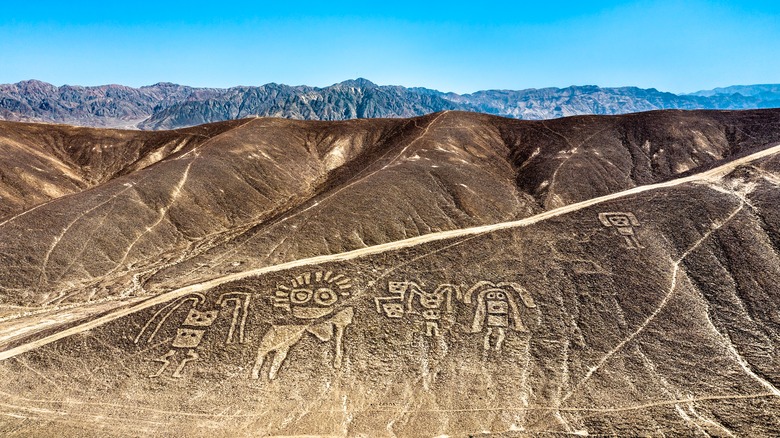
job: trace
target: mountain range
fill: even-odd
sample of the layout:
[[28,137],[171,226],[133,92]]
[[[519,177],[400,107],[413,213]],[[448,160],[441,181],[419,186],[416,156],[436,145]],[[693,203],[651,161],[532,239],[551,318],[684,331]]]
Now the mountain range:
[[149,130],[175,129],[209,123],[257,116],[309,120],[339,120],[388,117],[393,118],[413,117],[446,110],[460,110],[528,120],[547,119],[586,114],[610,115],[662,109],[751,109],[780,107],[780,85],[735,86],[682,95],[634,87],[606,88],[587,86],[518,90],[489,90],[466,94],[446,93],[424,88],[407,88],[399,86],[379,86],[365,79],[355,79],[322,88],[303,86],[291,86],[272,83],[260,86],[241,86],[224,89],[212,88],[198,88],[166,83],[134,88],[118,85],[109,85],[89,87],[64,85],[60,87],[34,80],[0,86],[0,120],[72,124],[80,126],[125,128]]
[[[240,436],[418,437],[423,436],[778,436],[780,418],[780,108],[741,111],[675,110],[523,120],[450,110],[417,117],[327,121],[251,117],[174,130],[141,131],[2,121],[0,130],[0,435],[9,437]],[[350,107],[343,96],[416,93],[418,105],[453,101],[436,94],[350,83],[308,93],[331,96],[329,117],[351,111],[380,111],[378,106]],[[182,87],[122,91],[140,99],[175,99]],[[326,108],[312,96],[295,108]],[[132,108],[116,104],[115,115]]]

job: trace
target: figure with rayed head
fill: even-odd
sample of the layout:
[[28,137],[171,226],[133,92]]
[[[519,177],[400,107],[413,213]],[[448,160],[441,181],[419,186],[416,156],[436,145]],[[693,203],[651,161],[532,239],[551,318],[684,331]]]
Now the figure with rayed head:
[[354,308],[341,306],[341,302],[350,296],[352,285],[351,279],[339,274],[335,275],[332,271],[305,272],[290,280],[289,286],[285,284],[279,284],[272,300],[273,306],[281,309],[292,317],[292,323],[272,325],[262,338],[258,347],[256,359],[251,374],[252,379],[259,379],[262,368],[267,359],[271,356],[271,363],[268,375],[269,380],[275,379],[291,348],[300,342],[307,333],[312,335],[323,343],[334,341],[335,347],[332,367],[337,370],[341,367],[343,356],[343,338],[346,327],[353,323]]
[[502,282],[496,284],[488,281],[480,281],[465,292],[462,299],[465,304],[476,304],[475,316],[469,331],[473,333],[485,332],[483,348],[489,351],[492,344],[495,351],[500,351],[506,337],[506,330],[514,330],[518,332],[528,332],[521,319],[519,307],[515,299],[515,295],[519,296],[522,303],[528,308],[535,308],[536,306],[528,291],[516,283]]

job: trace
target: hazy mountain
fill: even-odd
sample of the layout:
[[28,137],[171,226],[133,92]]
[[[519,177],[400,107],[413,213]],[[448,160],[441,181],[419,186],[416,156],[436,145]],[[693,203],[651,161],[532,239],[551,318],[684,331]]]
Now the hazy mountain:
[[738,94],[749,97],[756,96],[770,97],[773,100],[780,100],[780,84],[764,84],[762,85],[741,85],[718,88],[710,90],[702,90],[691,94],[693,95],[709,97],[719,95],[729,95]]
[[456,104],[444,98],[441,93],[420,93],[396,86],[378,86],[364,79],[343,82],[326,88],[299,87],[271,84],[258,87],[236,87],[224,90],[205,99],[192,98],[155,111],[150,118],[139,124],[141,129],[170,129],[198,124],[257,116],[278,117],[303,120],[340,120],[387,117],[408,117],[422,115],[444,110],[461,109],[467,110],[471,107]]
[[[658,111],[616,116],[581,116],[531,122],[453,110],[412,118],[324,121],[248,118],[171,131],[145,132],[0,122],[0,363],[0,436],[467,436],[471,435],[774,436],[780,424],[780,110],[743,111]],[[413,91],[356,82],[327,88],[333,106],[348,112],[354,95],[395,96]],[[318,96],[324,91],[302,87],[267,86],[264,93]],[[295,108],[318,108],[313,97]]]
[[418,116],[445,110],[471,111],[522,119],[534,120],[586,114],[619,114],[660,109],[743,109],[779,107],[778,85],[741,86],[683,95],[633,87],[605,88],[590,86],[520,90],[488,90],[462,95],[421,88],[406,88],[398,86],[379,86],[364,79],[356,79],[322,88],[271,84],[255,87],[244,86],[225,89],[202,89],[163,83],[137,89],[116,85],[94,87],[56,86],[38,81],[29,81],[0,86],[0,119],[15,121],[30,121],[64,123],[83,126],[152,129],[172,129],[253,116],[266,116],[305,120],[340,120],[385,117],[397,118]]
[[208,94],[206,90],[165,83],[136,89],[119,85],[109,85],[93,87],[69,86],[57,87],[47,83],[32,80],[14,84],[0,85],[0,118],[13,121],[33,121],[61,123],[83,126],[135,127],[138,123],[148,118],[159,105],[165,107],[188,98]]

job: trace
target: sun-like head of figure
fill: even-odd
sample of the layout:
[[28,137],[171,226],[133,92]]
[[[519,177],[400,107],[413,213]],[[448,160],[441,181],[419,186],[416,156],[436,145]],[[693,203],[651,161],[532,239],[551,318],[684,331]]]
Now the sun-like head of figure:
[[340,299],[350,296],[351,280],[340,274],[334,275],[332,271],[318,271],[316,272],[308,272],[298,276],[291,280],[291,286],[278,284],[274,299],[274,306],[285,308],[298,318],[307,319],[317,318],[328,315],[334,311],[334,306]]

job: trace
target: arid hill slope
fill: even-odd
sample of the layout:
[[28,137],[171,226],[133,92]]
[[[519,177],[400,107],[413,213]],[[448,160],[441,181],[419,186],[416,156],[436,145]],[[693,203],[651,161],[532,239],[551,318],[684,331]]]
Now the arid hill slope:
[[[381,119],[338,122],[306,122],[277,119],[250,119],[158,133],[97,130],[10,123],[2,124],[9,168],[18,168],[5,187],[27,187],[22,194],[0,199],[0,206],[8,212],[0,221],[0,298],[3,304],[32,307],[84,302],[92,299],[143,296],[227,273],[281,263],[305,257],[342,252],[433,232],[519,219],[554,208],[644,184],[655,183],[780,141],[780,110],[736,112],[655,112],[613,117],[586,116],[536,122],[520,121],[470,113],[445,112],[414,119]],[[36,180],[19,176],[33,173],[32,167],[42,168]],[[49,157],[57,162],[40,163]]]
[[[548,192],[517,189],[538,202],[525,219],[473,228],[460,227],[339,253],[212,276],[146,299],[125,299],[126,307],[97,311],[80,320],[36,333],[35,326],[0,349],[0,375],[6,383],[0,394],[0,433],[7,436],[775,436],[780,431],[780,147],[776,140],[747,150],[749,143],[732,140],[734,131],[757,141],[778,122],[765,119],[764,131],[738,120],[756,121],[768,114],[696,115],[696,128],[710,126],[715,140],[719,125],[727,139],[721,144],[681,127],[682,117],[667,113],[674,129],[622,120],[617,126],[654,126],[658,137],[645,134],[638,143],[668,141],[662,148],[682,162],[696,155],[690,148],[702,143],[701,157],[720,155],[681,176],[664,173],[684,165],[650,166],[646,178],[667,179],[545,210],[544,201],[555,199],[565,203],[591,187],[560,171],[560,163],[580,164],[591,182],[601,161],[579,151],[567,160],[550,150],[549,182],[557,168],[562,182],[544,185]],[[411,167],[435,153],[434,144],[447,145],[443,138],[426,148],[419,134],[444,129],[449,112],[427,120],[390,159],[380,157],[365,164],[389,171],[408,162]],[[309,220],[331,224],[337,230],[342,216],[327,208],[327,190],[359,193],[374,176],[325,184],[319,203],[294,210],[304,216],[308,211],[320,211]],[[601,138],[600,142],[570,143],[578,128],[590,121],[574,120],[568,131],[548,125],[576,148],[610,157],[610,144],[628,154],[631,145],[579,132],[579,138]],[[393,183],[414,188],[423,167],[397,175]],[[688,133],[688,149],[676,149],[667,132]],[[91,304],[63,307],[47,319],[66,318]],[[394,193],[376,202],[389,205],[402,195]],[[530,165],[513,167],[515,181]],[[503,126],[521,138],[524,128]],[[292,226],[285,232],[289,239],[300,239]],[[18,319],[0,321],[0,331]],[[529,145],[528,158],[541,143]]]

